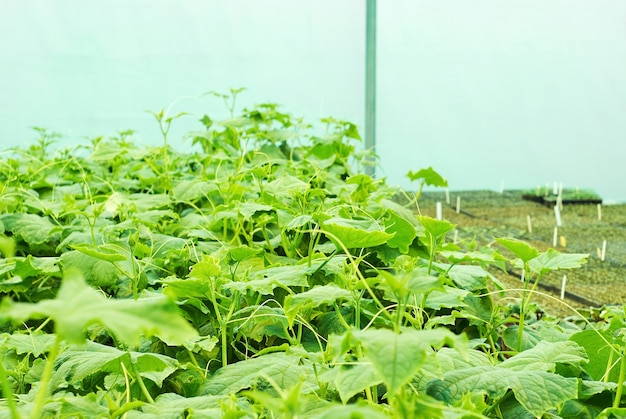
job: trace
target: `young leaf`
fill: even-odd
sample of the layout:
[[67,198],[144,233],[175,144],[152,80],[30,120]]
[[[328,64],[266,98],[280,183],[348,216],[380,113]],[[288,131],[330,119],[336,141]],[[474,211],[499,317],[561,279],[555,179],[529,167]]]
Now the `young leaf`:
[[441,347],[445,345],[454,346],[462,350],[466,348],[468,342],[461,336],[457,336],[444,329],[420,330],[408,330],[400,334],[384,329],[364,330],[353,332],[354,337],[361,342],[364,348],[366,358],[370,360],[387,387],[389,396],[394,396],[403,386],[407,384],[423,365],[432,347]]
[[373,220],[357,220],[338,217],[333,217],[324,221],[322,225],[325,231],[331,233],[330,237],[332,241],[339,241],[335,244],[340,248],[344,247],[349,249],[354,248],[364,248],[377,246],[385,243],[394,236],[386,232]]
[[164,355],[156,353],[127,352],[108,346],[88,341],[83,345],[74,345],[60,354],[56,362],[58,366],[51,381],[52,388],[57,388],[64,383],[77,388],[82,388],[82,381],[89,376],[102,372],[123,375],[122,363],[127,368],[134,364],[142,377],[149,379],[160,387],[165,379],[178,368],[178,362],[174,359]]
[[302,364],[300,357],[279,352],[263,355],[257,358],[252,358],[222,367],[199,390],[199,395],[224,395],[236,393],[244,389],[253,387],[261,378],[269,379],[280,385],[282,389],[288,389],[299,383],[301,376],[306,376],[313,373],[313,369]]
[[331,382],[336,388],[343,403],[347,403],[352,397],[368,388],[382,383],[382,379],[372,364],[366,363],[357,363],[354,365],[339,365],[326,372],[320,377],[322,381]]
[[427,232],[435,238],[441,237],[447,233],[455,228],[455,225],[446,220],[437,220],[431,217],[425,216],[417,216],[418,221],[420,222]]
[[497,241],[512,252],[525,263],[538,256],[539,252],[533,247],[522,241],[517,239],[507,238],[496,238],[496,242]]
[[52,318],[55,322],[55,330],[59,337],[73,343],[81,343],[85,341],[85,329],[92,324],[102,324],[119,340],[129,346],[137,346],[142,335],[157,336],[169,345],[180,345],[197,336],[197,332],[181,317],[175,304],[165,297],[153,297],[136,300],[116,300],[108,299],[87,285],[81,275],[76,271],[68,271],[65,276],[57,296],[54,300],[45,300],[35,304],[27,303],[14,303],[4,300],[2,304],[2,316],[18,321],[24,321],[31,318]]
[[415,172],[412,171],[408,172],[407,177],[412,181],[420,180],[425,184],[430,186],[445,187],[449,186],[446,180],[438,173],[431,167],[424,169],[420,169],[419,171]]
[[562,269],[571,269],[580,267],[585,262],[588,255],[584,254],[564,254],[553,249],[549,249],[545,252],[543,252],[536,257],[527,262],[532,271],[541,275],[550,271]]
[[329,305],[338,300],[351,300],[352,294],[348,291],[332,283],[327,285],[317,286],[307,291],[293,295],[289,295],[285,298],[284,309],[290,324],[293,325],[293,320],[298,313],[311,308],[318,307],[325,304]]

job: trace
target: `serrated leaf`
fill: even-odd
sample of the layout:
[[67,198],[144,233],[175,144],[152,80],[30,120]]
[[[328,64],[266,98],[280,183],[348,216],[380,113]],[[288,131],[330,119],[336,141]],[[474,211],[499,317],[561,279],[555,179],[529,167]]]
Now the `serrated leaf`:
[[587,362],[587,356],[585,350],[573,341],[552,342],[540,341],[535,347],[517,354],[513,357],[507,359],[500,364],[500,367],[519,371],[528,370],[532,370],[549,371],[553,369],[556,363],[560,363],[579,364]]
[[4,224],[7,231],[11,231],[14,235],[18,235],[22,237],[24,241],[31,245],[43,244],[53,239],[62,231],[62,227],[52,224],[48,218],[33,214],[11,214],[2,216],[1,220]]
[[142,336],[157,336],[170,345],[179,345],[197,336],[197,332],[181,317],[175,304],[165,297],[153,297],[136,300],[122,300],[108,299],[86,284],[82,276],[75,271],[68,271],[65,276],[56,298],[52,300],[45,300],[35,304],[27,303],[14,303],[4,300],[2,304],[2,316],[18,321],[24,321],[31,318],[52,318],[55,323],[55,330],[59,337],[73,343],[84,343],[86,328],[93,324],[100,324],[107,328],[118,340],[130,346],[136,346]]
[[444,187],[448,186],[447,180],[446,180],[438,173],[431,167],[425,169],[421,169],[416,172],[411,171],[407,173],[407,177],[412,181],[421,180],[427,185],[431,186]]
[[328,371],[319,378],[323,381],[329,381],[335,386],[343,403],[347,403],[352,397],[368,388],[382,383],[382,379],[371,363],[356,363],[353,365],[339,365]]
[[409,252],[409,247],[417,236],[417,231],[412,223],[396,213],[396,212],[389,210],[385,219],[385,231],[394,235],[387,242],[387,246],[398,249],[405,254]]
[[377,246],[385,243],[394,236],[385,232],[379,224],[373,220],[357,220],[340,217],[331,217],[322,223],[323,229],[331,234],[330,238],[337,246],[340,250],[344,247],[349,249],[354,248],[364,248]]
[[183,180],[177,184],[172,191],[173,199],[179,202],[192,202],[205,197],[211,192],[217,190],[217,186],[202,180]]
[[303,310],[326,304],[327,305],[332,304],[338,300],[350,300],[352,296],[351,292],[331,283],[323,286],[317,286],[307,291],[298,294],[288,295],[285,299],[284,310],[291,325],[297,313]]
[[224,417],[222,407],[225,398],[222,396],[208,396],[186,397],[171,393],[166,393],[157,397],[154,403],[146,404],[142,405],[138,411],[132,411],[125,415],[129,419],[177,418],[181,417],[185,417],[201,419],[216,419]]
[[65,382],[72,386],[82,388],[82,381],[89,376],[101,372],[118,374],[122,375],[123,373],[122,362],[128,370],[131,363],[135,365],[141,376],[149,379],[160,387],[165,379],[178,368],[178,362],[174,359],[164,355],[156,353],[127,352],[111,347],[88,341],[86,344],[72,346],[60,354],[56,362],[57,368],[51,380],[51,385],[56,388]]
[[306,376],[310,371],[301,364],[299,356],[293,356],[280,352],[263,355],[257,358],[251,358],[220,368],[199,390],[199,395],[225,395],[239,392],[241,390],[252,387],[260,378],[270,379],[284,389],[288,389],[299,383],[301,376]]
[[274,288],[279,287],[286,288],[294,286],[303,287],[309,287],[307,276],[315,271],[314,267],[309,267],[305,265],[288,265],[286,266],[277,266],[271,267],[257,271],[250,275],[250,280],[246,281],[229,282],[223,287],[233,290],[237,290],[243,293],[247,290],[251,290],[264,295],[272,294]]
[[[460,400],[467,392],[485,394],[492,400],[496,401],[502,398],[509,389],[511,389],[519,403],[527,410],[536,417],[540,417],[544,413],[558,406],[568,400],[576,398],[578,393],[578,379],[565,377],[553,373],[531,369],[524,369],[520,370],[500,367],[484,365],[462,369],[456,369],[445,373],[443,380],[435,379],[428,383],[428,394],[440,400],[450,403]],[[509,359],[515,359],[519,354]],[[511,361],[513,365],[517,361]]]
[[581,267],[586,262],[587,254],[565,254],[553,249],[549,249],[545,252],[543,252],[536,257],[527,262],[532,271],[541,275],[545,274],[547,272],[562,269],[572,269]]
[[101,287],[109,287],[115,285],[121,276],[120,271],[111,263],[101,259],[93,257],[76,250],[62,253],[60,261],[65,270],[77,269],[81,271],[87,283],[94,286]]
[[7,334],[3,334],[0,337],[0,346],[5,350],[13,350],[18,354],[23,354],[30,353],[37,357],[48,351],[53,344],[55,339],[55,336],[51,334],[44,334],[40,332],[33,332],[35,333],[23,334],[19,333]]
[[448,276],[452,279],[457,286],[463,289],[471,291],[479,290],[483,290],[487,288],[487,279],[496,279],[490,273],[480,266],[474,265],[464,265],[456,264],[447,271]]
[[426,232],[437,238],[444,236],[448,232],[454,229],[455,225],[446,220],[438,220],[434,218],[426,216],[417,216],[417,218],[420,223],[424,228]]
[[538,256],[539,254],[538,250],[531,246],[525,242],[517,239],[509,238],[496,238],[496,241],[514,253],[516,257],[520,258],[525,263]]
[[445,329],[419,330],[408,330],[400,334],[385,329],[371,330],[353,331],[354,338],[362,343],[366,358],[371,362],[385,384],[390,396],[395,395],[403,386],[407,384],[422,366],[426,359],[432,347],[440,347],[444,345],[457,346],[462,350],[466,348],[467,342],[463,337],[455,335]]

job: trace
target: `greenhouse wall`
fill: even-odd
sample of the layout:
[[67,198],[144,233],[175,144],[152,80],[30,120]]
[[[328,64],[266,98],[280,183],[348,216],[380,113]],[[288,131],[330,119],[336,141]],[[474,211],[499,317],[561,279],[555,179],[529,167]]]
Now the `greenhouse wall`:
[[[378,56],[377,151],[381,157],[377,175],[409,189],[413,187],[405,175],[410,170],[432,166],[449,179],[451,189],[519,189],[560,182],[567,187],[593,188],[608,201],[626,201],[626,190],[623,186],[626,124],[626,3],[618,0],[592,1],[575,0],[471,1],[378,0]],[[134,129],[139,142],[157,145],[161,140],[157,124],[147,110],[191,113],[175,123],[171,137],[176,147],[184,148],[183,133],[199,127],[198,118],[206,113],[215,119],[229,115],[222,102],[203,93],[245,87],[238,99],[238,108],[265,102],[281,103],[284,109],[313,123],[325,115],[364,124],[365,0],[295,1],[291,0],[133,1],[2,1],[0,16],[0,98],[0,149],[24,145],[36,139],[35,125],[62,134],[62,145],[75,145],[94,137]]]

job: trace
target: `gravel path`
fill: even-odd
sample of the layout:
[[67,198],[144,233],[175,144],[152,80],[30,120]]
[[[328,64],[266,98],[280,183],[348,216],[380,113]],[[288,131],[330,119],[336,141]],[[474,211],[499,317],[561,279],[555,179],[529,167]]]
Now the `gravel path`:
[[[626,205],[606,205],[601,208],[601,220],[598,219],[598,205],[580,204],[565,204],[561,211],[562,226],[558,228],[556,249],[562,252],[589,254],[588,262],[580,269],[561,271],[545,275],[540,282],[553,290],[540,290],[554,297],[536,298],[541,306],[551,314],[560,316],[574,314],[563,303],[579,308],[587,308],[591,305],[622,304],[626,302]],[[543,251],[553,246],[556,218],[554,208],[522,199],[522,191],[507,191],[500,193],[489,191],[450,192],[450,204],[446,203],[446,192],[425,192],[419,200],[420,212],[424,215],[435,217],[436,202],[442,202],[444,218],[456,224],[460,240],[476,238],[478,244],[498,246],[492,243],[495,237],[512,237],[524,240]],[[513,276],[493,272],[510,288],[520,288],[520,279]],[[560,288],[564,273],[567,277],[566,291],[574,297],[560,301]],[[600,257],[602,246],[606,239],[606,249],[604,261]],[[457,197],[460,197],[460,213],[456,212]],[[528,231],[528,216],[531,220],[532,232]],[[506,297],[514,297],[516,292],[509,292]]]

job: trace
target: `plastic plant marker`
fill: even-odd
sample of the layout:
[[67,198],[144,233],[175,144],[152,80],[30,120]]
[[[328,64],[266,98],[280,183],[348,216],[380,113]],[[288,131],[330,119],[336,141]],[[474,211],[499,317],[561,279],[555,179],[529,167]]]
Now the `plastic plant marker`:
[[456,212],[459,213],[460,213],[461,201],[461,197],[459,196],[457,196],[456,205]]
[[528,232],[531,233],[532,233],[532,225],[531,216],[529,215],[527,215],[527,224]]
[[553,247],[556,247],[557,243],[558,233],[558,227],[556,227],[554,228],[553,239]]
[[565,289],[566,285],[567,277],[566,275],[563,275],[561,286],[561,288],[560,299],[563,300],[565,296]]
[[562,222],[560,209],[558,203],[554,208],[556,223],[557,227],[561,227],[562,226]]
[[597,213],[598,221],[601,221],[602,219],[602,206],[601,204],[597,204]]
[[449,189],[447,187],[445,190],[446,204],[450,205],[451,202],[450,197]]
[[601,261],[605,262],[606,253],[607,241],[605,240],[603,240],[601,254]]
[[441,202],[437,202],[436,205],[436,218],[437,220],[441,220],[443,219],[442,212],[442,204]]

